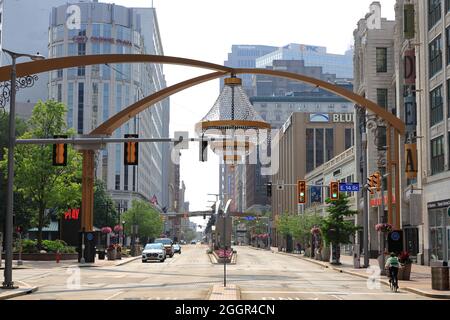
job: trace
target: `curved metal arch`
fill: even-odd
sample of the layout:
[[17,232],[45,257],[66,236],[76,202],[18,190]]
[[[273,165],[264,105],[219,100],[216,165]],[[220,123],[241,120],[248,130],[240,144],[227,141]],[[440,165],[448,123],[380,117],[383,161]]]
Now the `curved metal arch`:
[[405,131],[405,125],[401,120],[371,101],[363,97],[341,87],[313,78],[298,74],[281,71],[265,69],[232,69],[232,72],[220,72],[212,73],[199,77],[193,78],[166,88],[147,97],[133,104],[103,123],[90,134],[104,134],[111,135],[113,131],[121,126],[138,113],[175,93],[182,91],[198,84],[218,78],[227,74],[241,74],[245,73],[252,74],[261,74],[287,78],[315,85],[340,96],[372,111],[384,119],[402,135]]
[[[184,58],[167,56],[134,54],[107,54],[105,55],[95,55],[73,56],[47,59],[22,63],[16,65],[17,77],[21,77],[34,74],[80,66],[84,66],[111,63],[146,63],[167,64],[171,64],[203,68],[218,71],[231,72],[232,68],[227,67],[220,65],[202,61]],[[11,65],[0,67],[0,81],[6,81],[10,80],[11,69]]]
[[227,74],[227,72],[214,72],[184,81],[169,87],[167,87],[129,106],[113,116],[91,132],[90,135],[112,135],[113,132],[132,118],[139,113],[172,95],[183,90],[202,83],[218,78]]
[[[341,87],[316,79],[302,75],[277,70],[261,69],[230,68],[219,65],[197,60],[176,57],[153,55],[127,54],[111,54],[107,55],[98,55],[76,56],[65,57],[48,59],[17,64],[16,68],[18,77],[72,67],[110,63],[150,63],[173,64],[211,69],[217,71],[221,71],[216,78],[228,73],[231,74],[240,74],[244,73],[253,74],[260,74],[286,78],[311,84],[341,96],[361,106],[370,110],[380,116],[395,128],[400,134],[404,134],[405,130],[405,125],[401,120],[371,101]],[[9,80],[11,70],[11,66],[0,67],[0,81],[5,81]],[[172,88],[173,92],[169,90],[165,91],[166,97],[176,92],[183,90],[176,85],[165,89]],[[190,83],[189,80],[184,82],[183,88],[185,89],[205,81],[195,82]],[[143,99],[132,106],[136,107],[136,104],[142,103]],[[149,97],[157,98],[156,94]],[[124,110],[129,110],[131,106]],[[210,80],[214,80],[213,76]]]

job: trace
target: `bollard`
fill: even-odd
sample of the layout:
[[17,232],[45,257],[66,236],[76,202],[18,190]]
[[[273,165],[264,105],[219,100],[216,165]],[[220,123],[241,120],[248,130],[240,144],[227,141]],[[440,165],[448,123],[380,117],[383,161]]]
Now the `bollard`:
[[59,251],[57,251],[56,254],[56,263],[59,263],[60,261],[61,255]]

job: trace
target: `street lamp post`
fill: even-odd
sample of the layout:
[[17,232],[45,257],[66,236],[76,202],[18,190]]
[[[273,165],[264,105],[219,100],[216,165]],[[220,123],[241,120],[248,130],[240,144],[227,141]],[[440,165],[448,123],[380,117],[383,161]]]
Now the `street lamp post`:
[[8,171],[7,194],[7,207],[5,223],[5,258],[4,281],[2,287],[4,289],[12,289],[16,288],[12,279],[13,247],[13,193],[14,171],[14,162],[15,132],[15,113],[16,91],[16,83],[17,79],[16,66],[16,59],[22,57],[27,57],[33,60],[41,60],[45,58],[41,55],[31,55],[18,53],[3,49],[5,53],[9,54],[12,60],[11,74],[10,97],[9,127],[8,146]]

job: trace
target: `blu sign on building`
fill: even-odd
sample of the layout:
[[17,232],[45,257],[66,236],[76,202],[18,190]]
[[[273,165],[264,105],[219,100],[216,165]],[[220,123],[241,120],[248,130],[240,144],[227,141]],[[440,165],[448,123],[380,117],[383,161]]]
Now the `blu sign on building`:
[[[49,38],[49,57],[106,54],[147,54],[164,55],[155,10],[151,8],[128,8],[112,4],[93,2],[84,2],[64,5],[53,8],[50,15]],[[102,123],[133,103],[166,87],[162,65],[138,64],[106,64],[72,68],[51,72],[49,82],[49,97],[67,105],[67,124],[76,130],[78,134],[87,134]],[[165,206],[168,198],[167,177],[169,155],[168,146],[161,143],[147,143],[140,147],[139,166],[124,166],[123,161],[124,157],[122,144],[110,144],[97,155],[96,170],[97,178],[105,181],[113,199],[125,209],[130,208],[132,199],[151,199],[155,194],[159,203]],[[113,133],[113,137],[122,137],[126,134],[138,134],[142,137],[157,138],[169,136],[169,119],[170,115],[169,100],[158,102],[154,107],[139,114]]]

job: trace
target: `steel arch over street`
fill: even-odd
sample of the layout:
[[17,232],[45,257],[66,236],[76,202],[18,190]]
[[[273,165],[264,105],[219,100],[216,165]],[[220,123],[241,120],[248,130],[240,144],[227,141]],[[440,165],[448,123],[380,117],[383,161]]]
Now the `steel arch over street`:
[[[313,78],[298,74],[281,71],[265,69],[242,69],[232,68],[197,60],[175,57],[153,55],[119,54],[97,55],[73,56],[35,61],[17,64],[17,76],[21,77],[34,74],[80,66],[113,63],[146,63],[171,64],[203,68],[212,70],[216,72],[188,80],[166,88],[147,97],[126,108],[96,128],[91,134],[102,134],[109,135],[132,117],[173,94],[207,81],[215,79],[228,74],[234,75],[239,74],[260,74],[286,78],[310,84],[341,96],[373,112],[388,123],[388,136],[390,136],[390,130],[394,128],[394,141],[389,140],[389,151],[394,144],[394,161],[388,161],[389,170],[395,165],[396,199],[400,199],[400,192],[397,187],[399,180],[399,160],[398,156],[399,144],[399,136],[405,133],[405,125],[401,120],[371,101],[341,87]],[[93,229],[93,198],[94,176],[94,150],[83,150],[83,158],[82,228],[89,232]],[[11,66],[0,67],[0,81],[8,81],[11,70]],[[396,226],[399,226],[400,208],[396,205]],[[389,220],[392,221],[392,201],[388,203]],[[393,191],[388,189],[388,195]]]

